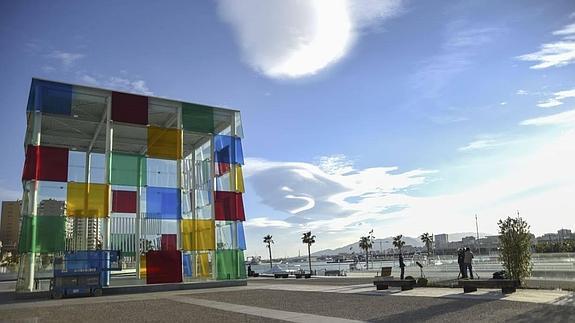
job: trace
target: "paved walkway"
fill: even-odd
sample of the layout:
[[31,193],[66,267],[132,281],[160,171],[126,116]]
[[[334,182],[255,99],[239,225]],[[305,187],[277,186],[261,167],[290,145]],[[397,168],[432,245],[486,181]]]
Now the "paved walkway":
[[322,284],[317,281],[269,281],[249,282],[249,286],[196,290],[178,291],[55,300],[32,300],[0,305],[0,321],[99,321],[108,320],[129,322],[158,321],[184,322],[193,320],[211,322],[270,322],[274,321],[303,322],[338,322],[377,321],[461,321],[461,317],[473,317],[475,322],[495,322],[508,320],[529,322],[541,320],[547,323],[575,321],[575,297],[573,292],[536,290],[519,290],[514,294],[504,295],[498,290],[480,290],[473,293],[463,294],[460,288],[418,288],[403,292],[398,289],[377,291],[373,285],[364,283],[341,285]]
[[266,284],[250,283],[251,288],[257,287],[259,289],[316,292],[352,294],[375,295],[387,295],[405,297],[424,297],[445,298],[460,299],[493,300],[524,302],[542,304],[565,305],[575,306],[575,295],[573,292],[529,289],[520,289],[516,292],[511,294],[502,294],[500,289],[479,289],[478,291],[470,293],[463,293],[462,288],[417,288],[407,291],[403,291],[393,288],[377,291],[372,284],[364,284],[341,286],[312,285],[302,284]]

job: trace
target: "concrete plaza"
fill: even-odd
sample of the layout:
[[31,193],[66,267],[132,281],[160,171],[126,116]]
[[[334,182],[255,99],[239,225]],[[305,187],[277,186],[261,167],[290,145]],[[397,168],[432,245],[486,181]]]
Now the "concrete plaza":
[[163,321],[180,322],[272,322],[276,321],[305,322],[395,321],[400,322],[423,321],[438,322],[471,320],[475,322],[501,322],[505,321],[522,322],[575,322],[575,297],[572,292],[544,290],[521,290],[511,295],[502,295],[498,290],[481,290],[465,295],[460,288],[419,288],[403,292],[398,289],[377,291],[367,278],[315,278],[309,280],[297,279],[250,279],[248,286],[197,290],[162,292],[53,300],[8,300],[4,297],[4,303],[0,305],[0,322],[75,321],[93,322],[108,321],[139,322]]

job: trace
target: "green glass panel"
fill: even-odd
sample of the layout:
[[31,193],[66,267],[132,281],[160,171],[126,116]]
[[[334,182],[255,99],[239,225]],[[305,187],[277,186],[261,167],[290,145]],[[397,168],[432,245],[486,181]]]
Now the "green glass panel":
[[60,216],[23,216],[21,230],[19,245],[19,252],[22,253],[30,252],[47,253],[56,252],[65,250],[65,236],[66,217]]
[[244,256],[243,251],[239,250],[219,250],[216,252],[217,270],[217,280],[238,279],[246,279],[246,271],[244,261]]
[[146,177],[146,158],[142,156],[119,153],[111,153],[111,162],[110,183],[114,185],[137,186],[142,186],[146,185],[147,178]]
[[213,108],[207,106],[195,104],[187,103],[183,103],[182,108],[182,119],[183,129],[185,130],[203,133],[214,133],[214,115]]

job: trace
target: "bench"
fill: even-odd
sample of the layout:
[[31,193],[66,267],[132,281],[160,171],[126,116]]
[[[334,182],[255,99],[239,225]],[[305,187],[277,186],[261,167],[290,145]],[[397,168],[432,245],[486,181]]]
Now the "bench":
[[311,274],[309,273],[296,273],[295,276],[296,280],[297,279],[304,277],[306,279],[307,279],[311,278]]
[[497,289],[501,288],[503,294],[507,294],[515,292],[520,285],[519,281],[510,279],[470,279],[468,280],[464,279],[462,280],[458,280],[458,286],[464,288],[464,293],[475,292],[479,288],[490,288]]
[[325,271],[324,275],[327,276],[342,276],[341,271],[339,270],[325,270]]
[[289,274],[287,273],[275,273],[274,276],[274,278],[288,278],[289,276]]
[[375,285],[377,290],[385,290],[390,287],[400,287],[402,291],[411,290],[416,286],[416,279],[405,279],[403,280],[391,277],[376,277],[373,283]]
[[380,277],[389,277],[391,276],[392,268],[393,267],[381,267],[381,270]]

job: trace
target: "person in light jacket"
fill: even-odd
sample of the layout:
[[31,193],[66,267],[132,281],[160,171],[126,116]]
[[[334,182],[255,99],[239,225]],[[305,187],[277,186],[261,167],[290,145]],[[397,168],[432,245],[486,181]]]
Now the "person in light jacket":
[[473,276],[472,265],[472,261],[474,257],[469,247],[467,247],[464,254],[464,258],[465,272],[469,271],[469,276],[472,280],[474,278]]

